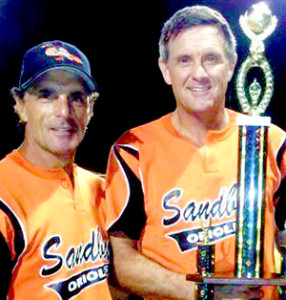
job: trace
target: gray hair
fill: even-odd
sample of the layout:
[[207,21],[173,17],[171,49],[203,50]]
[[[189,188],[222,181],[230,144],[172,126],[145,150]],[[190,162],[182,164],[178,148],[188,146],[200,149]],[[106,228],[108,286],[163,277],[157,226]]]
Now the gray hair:
[[226,55],[230,61],[235,61],[236,55],[236,40],[232,31],[228,23],[224,17],[217,11],[211,8],[205,6],[195,5],[197,6],[186,7],[176,12],[170,19],[166,21],[161,31],[161,35],[159,41],[159,52],[161,59],[166,62],[169,56],[169,52],[168,45],[171,38],[179,35],[183,31],[187,29],[195,26],[204,25],[209,25],[217,27],[220,31],[224,37],[226,42]]

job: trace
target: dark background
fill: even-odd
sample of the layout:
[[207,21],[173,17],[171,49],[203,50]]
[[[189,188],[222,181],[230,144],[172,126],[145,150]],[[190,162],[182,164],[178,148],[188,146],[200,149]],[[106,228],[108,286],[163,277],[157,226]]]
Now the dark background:
[[[239,16],[245,13],[248,8],[259,1],[247,0],[221,0],[199,1],[167,0],[122,1],[94,0],[69,1],[63,0],[0,0],[0,64],[1,98],[0,121],[1,135],[0,158],[21,144],[22,134],[17,127],[17,117],[13,110],[13,102],[9,94],[10,88],[18,83],[21,62],[24,52],[29,48],[44,41],[59,39],[74,44],[84,52],[90,60],[93,76],[99,85],[100,97],[95,106],[94,115],[85,138],[78,150],[76,162],[89,169],[104,172],[106,165],[109,149],[114,141],[127,129],[149,121],[173,110],[175,105],[171,89],[164,82],[157,66],[158,52],[158,41],[162,25],[175,11],[187,5],[200,4],[208,5],[221,11],[230,23],[238,42],[239,66],[248,54],[249,40],[242,31],[238,23]],[[266,113],[272,117],[272,121],[286,130],[286,121],[284,115],[284,107],[286,83],[285,73],[286,67],[286,0],[273,0],[266,2],[279,20],[276,30],[265,42],[266,48],[266,56],[270,63],[275,77],[275,92]],[[227,102],[230,107],[240,110],[234,88],[235,76],[227,94]]]

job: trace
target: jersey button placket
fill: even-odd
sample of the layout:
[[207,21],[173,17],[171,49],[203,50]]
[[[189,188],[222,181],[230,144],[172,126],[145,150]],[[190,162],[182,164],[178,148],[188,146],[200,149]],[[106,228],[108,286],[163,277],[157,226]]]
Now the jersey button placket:
[[62,187],[64,187],[66,190],[68,188],[68,184],[66,180],[66,179],[61,178],[60,180]]
[[69,177],[65,174],[59,178],[60,183],[63,188],[67,190],[72,190],[71,182],[70,181]]

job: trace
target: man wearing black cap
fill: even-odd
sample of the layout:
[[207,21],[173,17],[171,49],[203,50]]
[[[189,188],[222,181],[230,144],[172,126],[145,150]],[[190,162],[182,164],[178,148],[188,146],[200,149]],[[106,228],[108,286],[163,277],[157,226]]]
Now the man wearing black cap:
[[98,96],[96,83],[92,77],[88,60],[84,54],[73,45],[60,41],[44,42],[27,51],[23,60],[19,86],[12,88],[11,93],[15,101],[15,110],[25,128],[24,140],[20,147],[9,154],[0,162],[0,263],[1,267],[0,298],[20,300],[31,299],[111,299],[107,282],[109,257],[108,244],[105,232],[100,229],[104,220],[101,211],[101,200],[104,194],[104,181],[100,176],[79,167],[74,163],[76,149],[84,137],[87,126],[93,114],[94,101]]

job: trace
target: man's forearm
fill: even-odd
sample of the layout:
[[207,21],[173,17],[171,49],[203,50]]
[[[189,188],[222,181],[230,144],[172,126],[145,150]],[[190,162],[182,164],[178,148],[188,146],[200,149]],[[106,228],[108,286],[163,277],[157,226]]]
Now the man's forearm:
[[176,299],[185,299],[190,300],[194,299],[195,284],[186,280],[186,275],[171,271],[142,255],[135,249],[136,243],[130,239],[112,236],[110,238],[113,251],[113,260],[115,272],[115,275],[120,285],[131,292],[141,296],[152,295],[159,296],[162,300],[163,298]]

